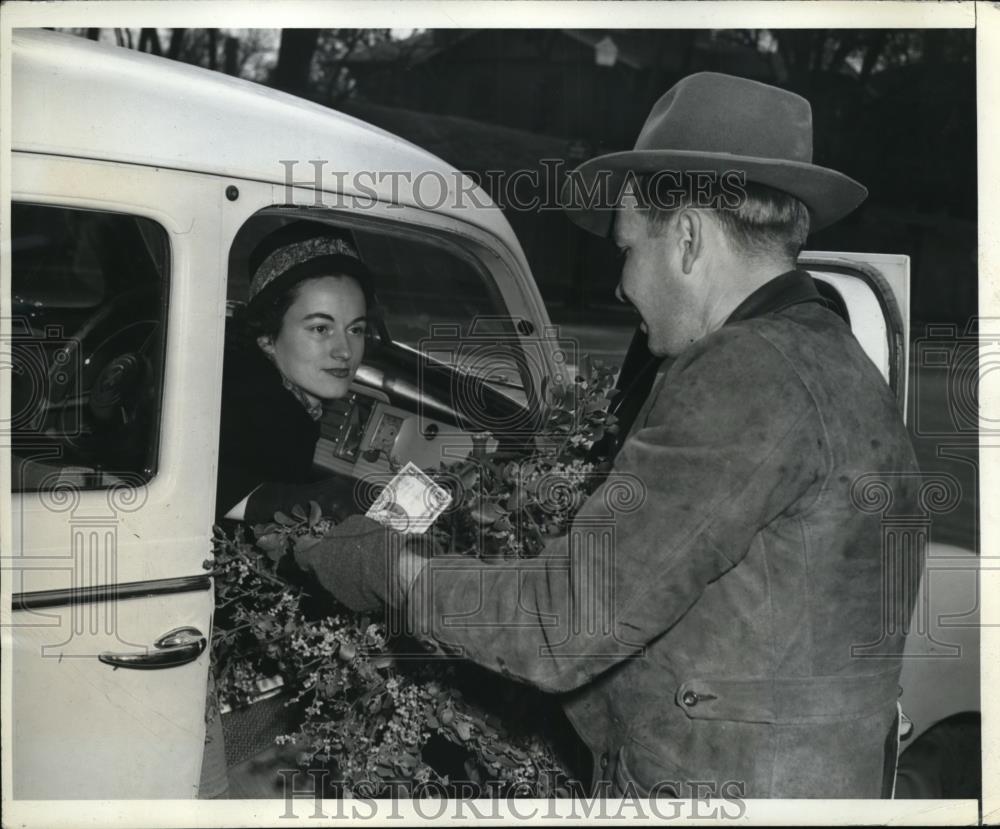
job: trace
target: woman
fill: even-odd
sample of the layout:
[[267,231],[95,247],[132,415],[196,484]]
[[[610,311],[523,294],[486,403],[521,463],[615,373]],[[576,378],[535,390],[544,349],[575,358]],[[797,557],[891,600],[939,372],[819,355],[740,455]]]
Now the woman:
[[[340,514],[364,510],[365,504],[355,506],[354,479],[338,476],[316,479],[312,466],[325,401],[346,396],[363,356],[373,301],[370,273],[347,238],[327,226],[297,221],[269,235],[250,255],[251,280],[248,304],[234,318],[225,353],[216,518],[256,523],[271,521],[278,510],[289,513],[294,505],[317,501],[326,514]],[[221,720],[217,714],[209,721],[199,794],[203,798],[225,797],[229,791]],[[209,696],[214,696],[214,683],[210,682]]]
[[249,257],[252,276],[249,302],[234,319],[235,333],[228,341],[225,358],[216,516],[256,523],[272,520],[275,512],[316,499],[326,512],[349,505],[354,479],[335,477],[317,481],[311,466],[323,412],[322,401],[345,397],[363,356],[373,298],[370,274],[347,239],[324,226],[299,221],[271,234]]

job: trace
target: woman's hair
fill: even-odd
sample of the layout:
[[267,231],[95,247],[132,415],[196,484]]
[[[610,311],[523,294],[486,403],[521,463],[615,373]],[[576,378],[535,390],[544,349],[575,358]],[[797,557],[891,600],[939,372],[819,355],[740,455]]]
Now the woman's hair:
[[299,221],[285,226],[266,237],[251,254],[248,261],[251,279],[250,296],[247,305],[238,307],[233,316],[236,340],[244,347],[253,347],[260,336],[278,337],[287,309],[295,302],[301,285],[309,280],[330,277],[353,279],[361,288],[366,304],[366,318],[373,319],[378,313],[371,272],[360,259],[352,242],[345,232],[319,223]]

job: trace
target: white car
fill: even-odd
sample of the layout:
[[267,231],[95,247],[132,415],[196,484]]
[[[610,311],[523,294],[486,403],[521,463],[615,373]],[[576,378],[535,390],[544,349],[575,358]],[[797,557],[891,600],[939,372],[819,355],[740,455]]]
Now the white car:
[[[326,414],[315,464],[359,476],[384,469],[365,455],[375,446],[425,467],[470,451],[471,435],[497,414],[530,432],[544,382],[560,382],[574,356],[553,327],[518,242],[500,210],[447,163],[371,125],[267,88],[152,56],[45,31],[15,30],[12,78],[12,334],[3,377],[12,400],[13,538],[11,556],[13,663],[13,796],[18,799],[194,798],[198,791],[214,594],[203,564],[211,549],[227,302],[246,297],[246,251],[266,230],[302,216],[350,229],[378,280],[388,337],[360,371],[351,396]],[[920,658],[906,661],[903,700],[912,745],[933,725],[979,710],[974,555],[937,545],[927,551],[934,606],[921,607],[907,649]],[[900,256],[809,253],[801,261],[841,303],[859,339],[904,403],[908,352],[908,261]],[[942,626],[942,613],[963,614],[962,625]],[[437,369],[424,377],[420,355],[432,355]]]

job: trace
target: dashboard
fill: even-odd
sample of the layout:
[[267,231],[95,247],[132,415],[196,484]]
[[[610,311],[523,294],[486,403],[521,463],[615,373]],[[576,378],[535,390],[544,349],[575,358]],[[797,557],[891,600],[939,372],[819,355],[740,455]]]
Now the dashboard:
[[[421,469],[436,469],[468,457],[474,446],[474,433],[455,426],[422,410],[416,412],[405,409],[391,402],[389,395],[380,390],[355,381],[346,397],[327,402],[320,424],[321,432],[314,456],[314,465],[323,469],[360,478],[368,476],[384,476],[390,472],[388,456],[403,464],[412,462]],[[487,452],[495,449],[498,442],[491,437],[486,443]]]

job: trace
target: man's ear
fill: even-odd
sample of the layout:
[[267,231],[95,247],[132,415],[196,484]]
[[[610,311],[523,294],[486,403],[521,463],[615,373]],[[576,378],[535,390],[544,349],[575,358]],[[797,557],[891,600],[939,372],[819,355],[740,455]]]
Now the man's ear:
[[702,216],[698,211],[690,209],[682,209],[677,216],[677,232],[676,242],[679,248],[682,269],[685,274],[690,274],[697,260],[701,257],[704,244],[704,221]]
[[274,354],[275,347],[272,336],[267,335],[259,335],[256,340],[258,346],[264,353],[270,356]]

